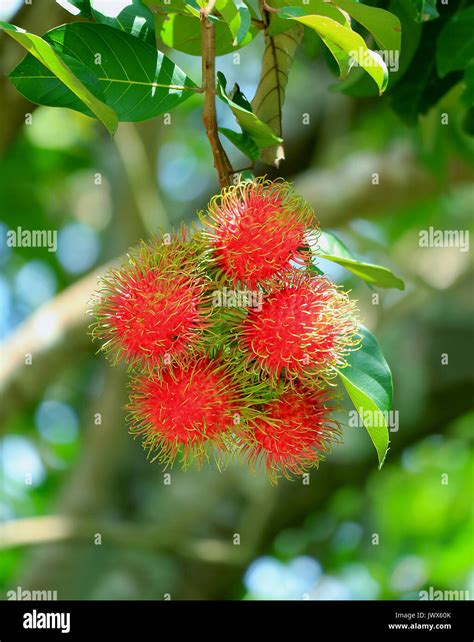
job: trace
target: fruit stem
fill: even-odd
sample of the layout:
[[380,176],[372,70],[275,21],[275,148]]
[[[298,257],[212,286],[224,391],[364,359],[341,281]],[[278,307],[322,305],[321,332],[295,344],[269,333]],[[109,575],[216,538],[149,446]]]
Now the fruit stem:
[[214,24],[208,17],[214,3],[210,0],[209,5],[201,10],[202,61],[202,86],[204,93],[204,105],[203,118],[206,134],[210,144],[214,160],[214,166],[217,172],[221,188],[228,187],[231,183],[231,178],[234,173],[232,166],[222,145],[218,135],[216,109],[215,102],[216,92],[215,85],[216,81],[215,76],[215,29]]

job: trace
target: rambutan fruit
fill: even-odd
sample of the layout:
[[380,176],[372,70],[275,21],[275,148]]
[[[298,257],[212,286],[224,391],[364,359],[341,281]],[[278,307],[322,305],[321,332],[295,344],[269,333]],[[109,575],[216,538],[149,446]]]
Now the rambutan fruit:
[[284,181],[268,181],[259,179],[253,182],[247,181],[223,190],[221,194],[213,198],[209,204],[207,216],[201,216],[204,227],[203,233],[207,238],[211,247],[211,262],[222,271],[226,279],[233,283],[253,287],[289,269],[291,261],[304,264],[304,253],[302,248],[306,247],[305,234],[309,229],[315,238],[318,231],[318,224],[312,208]]
[[302,474],[312,467],[317,466],[332,444],[340,438],[340,430],[337,421],[328,416],[335,408],[329,405],[330,399],[327,391],[309,389],[299,385],[294,389],[289,389],[278,398],[263,406],[261,414],[252,423],[251,438],[244,447],[249,463],[253,467],[255,463],[263,462],[270,479],[275,484],[280,473],[287,478]]
[[164,243],[157,238],[148,243],[142,243],[138,250],[128,256],[128,261],[118,269],[112,268],[99,282],[98,300],[92,311],[96,318],[91,335],[103,342],[101,349],[111,355],[114,362],[123,359],[132,366],[139,364],[147,369],[172,362],[200,346],[203,331],[207,326],[207,312],[202,300],[207,284],[206,277],[200,269],[199,249],[186,239],[186,234],[183,229],[180,234],[171,236]]
[[346,366],[345,356],[357,345],[359,338],[357,334],[358,323],[354,315],[354,304],[345,292],[324,277],[318,276],[313,277],[299,271],[295,271],[273,287],[263,301],[261,310],[250,310],[240,327],[240,348],[247,353],[247,361],[265,370],[274,380],[283,375],[290,379],[295,377],[326,380],[336,374],[336,369]]
[[133,434],[144,436],[143,447],[149,451],[153,461],[157,459],[163,463],[172,463],[179,454],[184,468],[193,460],[199,464],[205,456],[209,457],[209,447],[213,447],[216,461],[225,453],[228,441],[232,438],[232,431],[242,410],[237,388],[224,365],[215,360],[203,356],[185,363],[175,364],[152,375],[140,374],[132,378],[130,402],[126,409],[129,411],[130,429]]

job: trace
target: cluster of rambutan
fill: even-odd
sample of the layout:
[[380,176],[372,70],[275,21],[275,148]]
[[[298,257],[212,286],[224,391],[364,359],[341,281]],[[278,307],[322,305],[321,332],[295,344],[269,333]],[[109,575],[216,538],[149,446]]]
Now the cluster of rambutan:
[[143,435],[143,444],[154,460],[171,464],[177,457],[184,466],[214,457],[219,465],[234,455],[252,465],[262,460],[272,481],[280,475],[300,475],[319,463],[333,441],[339,438],[339,425],[330,415],[334,409],[331,380],[358,342],[354,305],[345,293],[324,276],[310,272],[308,237],[318,238],[318,223],[312,210],[286,182],[258,180],[227,188],[213,199],[201,217],[202,228],[189,233],[183,228],[176,234],[155,238],[131,253],[122,268],[110,270],[101,280],[92,334],[114,361],[124,360],[130,365],[130,402],[127,407],[131,433]]

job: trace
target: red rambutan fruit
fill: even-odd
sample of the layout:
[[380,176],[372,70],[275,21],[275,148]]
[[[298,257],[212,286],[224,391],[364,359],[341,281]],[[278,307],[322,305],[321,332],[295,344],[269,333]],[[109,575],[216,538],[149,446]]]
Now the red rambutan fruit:
[[237,390],[231,377],[223,365],[203,357],[182,364],[175,364],[151,376],[142,374],[136,376],[132,379],[130,402],[126,409],[128,410],[132,433],[144,435],[143,447],[149,451],[153,461],[157,459],[163,463],[172,463],[178,454],[182,455],[183,468],[195,459],[199,465],[205,455],[207,446],[214,446],[216,453],[223,454],[235,423],[235,417],[239,415],[240,404]]
[[345,356],[358,344],[358,323],[354,316],[354,304],[343,291],[325,277],[313,277],[301,272],[295,272],[276,285],[264,299],[261,310],[250,310],[240,327],[241,335],[240,348],[247,351],[248,359],[264,369],[274,379],[284,374],[289,378],[310,376],[325,379],[336,374],[335,369],[346,366]]
[[245,451],[251,466],[260,461],[264,463],[270,480],[275,483],[279,473],[288,478],[292,475],[300,475],[318,464],[330,448],[331,444],[340,438],[340,430],[337,421],[328,416],[335,409],[328,405],[328,391],[310,390],[298,385],[296,389],[289,389],[278,398],[263,406],[261,415],[252,421],[253,429],[251,439],[245,444]]
[[260,179],[253,182],[247,181],[223,190],[221,194],[212,199],[208,208],[208,215],[202,217],[206,235],[212,249],[212,261],[234,285],[239,283],[251,288],[290,268],[290,260],[303,264],[304,259],[302,247],[306,246],[305,233],[310,228],[315,237],[319,226],[312,208],[284,181],[271,182]]
[[161,364],[171,362],[199,346],[202,334],[207,325],[207,314],[203,305],[203,296],[207,283],[199,269],[199,262],[190,242],[186,242],[184,230],[180,236],[172,236],[166,244],[157,239],[147,244],[143,243],[139,250],[128,257],[128,262],[118,269],[112,269],[101,279],[97,302],[93,311],[97,320],[92,331],[93,336],[103,341],[102,350],[112,355],[115,362],[123,359],[131,365],[139,364],[149,369]]

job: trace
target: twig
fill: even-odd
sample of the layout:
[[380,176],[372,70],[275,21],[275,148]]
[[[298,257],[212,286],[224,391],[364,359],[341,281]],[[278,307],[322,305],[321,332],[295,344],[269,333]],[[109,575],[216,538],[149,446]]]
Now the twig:
[[262,5],[265,11],[272,13],[279,13],[280,11],[281,10],[270,6],[269,6],[266,0],[262,0]]
[[202,16],[206,18],[211,14],[213,10],[216,3],[216,0],[209,0],[207,5],[200,10]]
[[252,18],[251,20],[251,24],[260,30],[264,30],[266,26],[263,20],[255,19],[257,18]]
[[216,93],[215,88],[215,31],[214,24],[207,18],[212,10],[215,0],[210,0],[209,4],[201,10],[202,61],[202,85],[205,97],[204,105],[203,118],[205,129],[211,148],[214,160],[214,166],[217,172],[221,188],[228,187],[231,183],[231,177],[234,172],[232,166],[222,145],[218,136],[215,100]]

